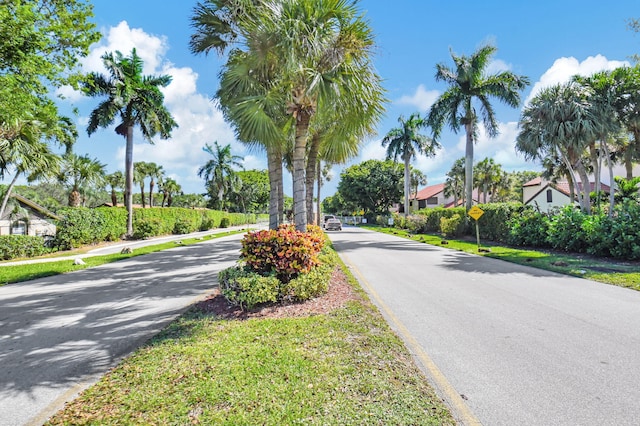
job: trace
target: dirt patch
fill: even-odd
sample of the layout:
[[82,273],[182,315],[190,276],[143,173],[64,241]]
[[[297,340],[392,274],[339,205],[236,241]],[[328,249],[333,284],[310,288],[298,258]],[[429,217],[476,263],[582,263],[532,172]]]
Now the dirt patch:
[[244,311],[235,306],[230,305],[221,293],[217,290],[205,300],[196,304],[195,308],[200,311],[214,315],[223,319],[275,318],[298,317],[320,314],[325,314],[343,306],[349,301],[361,298],[349,283],[345,273],[337,266],[333,272],[327,293],[319,297],[302,302],[287,304],[270,305]]

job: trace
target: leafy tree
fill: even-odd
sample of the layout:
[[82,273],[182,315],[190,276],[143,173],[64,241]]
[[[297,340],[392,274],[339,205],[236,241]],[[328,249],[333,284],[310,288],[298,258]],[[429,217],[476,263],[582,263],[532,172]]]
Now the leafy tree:
[[626,179],[616,176],[615,180],[618,190],[616,197],[617,202],[622,203],[626,200],[630,200],[640,202],[640,177],[635,177],[631,179]]
[[454,206],[457,206],[459,200],[464,200],[465,167],[465,158],[457,159],[448,173],[447,171],[444,190],[445,197],[454,197]]
[[214,146],[207,144],[203,147],[203,151],[214,157],[210,159],[198,170],[198,176],[203,177],[208,191],[215,208],[220,209],[225,209],[226,195],[232,192],[233,188],[237,185],[236,173],[233,167],[242,167],[241,162],[244,158],[231,153],[231,145],[229,144],[223,147],[220,146],[217,141],[214,141]]
[[269,200],[269,178],[267,170],[249,170],[236,172],[237,177],[241,183],[238,190],[231,194],[231,205],[230,210],[238,212],[263,213],[267,212]]
[[599,133],[599,124],[593,114],[588,101],[588,90],[574,82],[544,88],[523,111],[521,121],[520,130],[516,142],[516,150],[524,154],[526,158],[536,159],[543,159],[548,156],[557,154],[568,170],[574,185],[577,181],[575,171],[577,169],[583,188],[576,188],[580,205],[584,213],[590,212],[590,201],[588,195],[590,187],[590,182],[586,169],[582,160],[582,156],[589,142],[596,139]]
[[163,195],[161,207],[165,207],[165,202],[167,203],[167,207],[171,207],[174,196],[181,193],[182,188],[174,179],[170,178],[165,178],[160,184],[160,190]]
[[354,210],[361,209],[368,213],[378,214],[387,212],[390,207],[401,199],[402,193],[403,170],[402,166],[391,161],[368,160],[346,168],[341,174],[338,186],[338,192],[346,204],[354,206]]
[[417,155],[422,154],[429,156],[434,156],[439,144],[426,136],[419,133],[420,129],[426,126],[426,120],[420,117],[419,113],[414,113],[406,121],[402,115],[398,119],[400,126],[396,128],[391,129],[382,140],[382,145],[387,148],[386,154],[388,159],[392,159],[397,162],[398,157],[402,158],[404,165],[404,212],[405,218],[409,213],[409,200],[411,188],[411,184],[410,163]]
[[116,190],[124,188],[124,177],[121,171],[117,171],[110,174],[105,177],[106,182],[110,186],[111,190],[111,200],[112,206],[117,207],[117,195]]
[[96,159],[92,159],[87,155],[79,156],[71,152],[66,154],[62,158],[62,162],[58,179],[59,182],[68,187],[69,191],[68,205],[71,207],[77,207],[86,204],[86,194],[94,188],[99,188],[103,186],[104,182],[106,165],[100,162]]
[[[274,7],[269,3],[228,0],[208,3],[208,7],[197,9],[194,24],[198,32],[192,39],[192,50],[201,52],[210,49],[225,50],[230,44],[238,40],[242,47],[233,51],[223,73],[220,99],[243,141],[263,141],[269,146],[284,135],[283,124],[292,129],[294,141],[292,155],[294,190],[294,216],[297,230],[305,230],[307,221],[305,175],[307,163],[307,147],[313,122],[322,111],[336,110],[348,112],[345,122],[356,130],[369,128],[381,114],[383,100],[380,79],[375,73],[370,59],[373,40],[372,32],[357,10],[356,3],[337,0],[322,2],[311,0],[282,0]],[[243,96],[228,96],[229,91]]]
[[475,110],[479,109],[485,130],[490,137],[495,137],[499,131],[493,108],[489,99],[494,98],[514,108],[520,104],[520,93],[529,83],[529,79],[525,76],[520,76],[507,71],[500,72],[496,74],[487,74],[487,68],[493,55],[497,49],[489,44],[482,47],[468,57],[463,55],[459,56],[451,53],[456,68],[452,69],[443,64],[437,64],[435,77],[437,81],[443,81],[449,85],[448,89],[439,97],[431,108],[427,121],[433,132],[434,140],[439,139],[445,122],[456,134],[462,126],[466,134],[465,165],[465,198],[467,211],[472,206],[473,180],[473,155],[474,143],[477,136],[479,116]]
[[173,128],[177,127],[177,123],[163,104],[164,97],[159,87],[165,87],[172,81],[169,75],[153,76],[142,75],[143,64],[134,47],[130,56],[125,57],[119,52],[103,54],[102,60],[110,76],[97,73],[89,74],[84,85],[84,90],[87,95],[93,97],[106,97],[91,114],[87,130],[89,136],[99,128],[106,128],[115,121],[119,121],[115,131],[126,139],[125,158],[125,204],[128,213],[127,224],[127,235],[131,236],[133,232],[132,192],[133,186],[133,132],[135,125],[140,128],[143,136],[148,142],[153,143],[152,138],[158,134],[164,139],[168,139]]
[[150,179],[149,188],[149,206],[152,207],[154,206],[153,197],[153,192],[156,182],[156,178],[160,183],[164,176],[164,171],[163,167],[153,162],[147,164],[147,175]]
[[173,197],[173,206],[176,207],[192,208],[192,209],[205,207],[207,203],[204,194],[181,194]]

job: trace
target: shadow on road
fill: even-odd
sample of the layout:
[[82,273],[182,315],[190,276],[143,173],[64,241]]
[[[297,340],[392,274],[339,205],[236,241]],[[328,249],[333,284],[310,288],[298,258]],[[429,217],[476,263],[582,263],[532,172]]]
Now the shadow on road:
[[0,293],[0,397],[28,393],[43,388],[68,388],[86,376],[102,372],[116,360],[142,343],[185,309],[185,307],[217,286],[217,272],[229,266],[238,259],[238,240],[224,241],[216,240],[214,252],[211,244],[205,243],[158,252],[84,270],[4,287]]

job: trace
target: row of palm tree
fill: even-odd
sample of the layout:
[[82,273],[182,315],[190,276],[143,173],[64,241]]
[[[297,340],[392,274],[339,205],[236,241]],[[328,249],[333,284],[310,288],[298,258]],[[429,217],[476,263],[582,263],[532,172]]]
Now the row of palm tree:
[[[521,129],[516,142],[516,149],[528,158],[541,160],[547,169],[564,175],[572,185],[572,191],[577,197],[582,210],[588,213],[592,209],[589,194],[592,190],[599,192],[602,163],[606,164],[612,186],[609,197],[610,207],[608,213],[612,214],[615,201],[615,182],[613,168],[615,162],[625,163],[628,180],[632,178],[632,163],[640,159],[640,65],[599,72],[589,77],[575,77],[569,82],[552,86],[539,92],[524,109],[520,124]],[[595,177],[595,187],[592,188],[589,176],[591,172]]]
[[247,0],[210,0],[198,4],[194,9],[192,20],[194,31],[191,40],[191,51],[197,54],[215,51],[228,56],[221,72],[220,87],[216,95],[226,119],[233,125],[238,141],[266,150],[270,182],[270,228],[277,227],[283,220],[282,166],[285,154],[289,154],[293,175],[294,218],[296,229],[305,230],[310,218],[309,213],[313,195],[312,188],[321,161],[332,163],[342,162],[356,153],[362,137],[371,132],[382,112],[383,94],[380,78],[374,71],[371,59],[374,43],[371,29],[360,13],[355,2],[340,0],[285,0],[266,2]]

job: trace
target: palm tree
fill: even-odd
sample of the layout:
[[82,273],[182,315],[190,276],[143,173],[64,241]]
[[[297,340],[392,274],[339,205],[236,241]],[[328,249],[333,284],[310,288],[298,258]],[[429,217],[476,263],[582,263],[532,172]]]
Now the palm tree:
[[524,154],[527,159],[542,159],[551,155],[558,155],[564,164],[575,186],[578,181],[576,177],[576,170],[580,177],[582,188],[575,187],[581,209],[585,212],[590,213],[590,202],[589,197],[590,183],[582,157],[588,144],[597,138],[599,131],[599,125],[588,100],[588,90],[574,82],[552,86],[541,91],[523,111],[520,123],[521,129],[516,140],[516,150]]
[[387,148],[386,154],[388,159],[393,159],[395,163],[400,156],[404,163],[404,215],[407,216],[409,212],[410,180],[410,161],[419,154],[423,154],[429,156],[434,156],[436,149],[440,147],[438,143],[424,135],[418,133],[420,129],[426,126],[426,120],[420,117],[419,113],[413,113],[406,121],[402,115],[398,119],[400,127],[391,129],[382,140],[382,146]]
[[164,176],[164,171],[163,167],[153,162],[147,164],[147,175],[150,179],[149,188],[149,206],[152,207],[154,206],[153,199],[153,192],[156,182],[156,178],[160,183]]
[[68,200],[69,207],[77,207],[84,204],[85,200],[84,194],[92,187],[101,187],[104,182],[106,165],[100,162],[96,159],[92,159],[87,155],[79,156],[71,152],[63,155],[61,167],[58,177],[58,181],[70,189]]
[[428,183],[426,175],[421,171],[412,167],[410,172],[411,192],[415,198],[416,195],[420,186],[424,186]]
[[164,207],[167,201],[167,207],[171,207],[173,196],[180,193],[182,189],[180,185],[172,178],[165,178],[160,184],[160,190],[163,194],[162,202],[161,206]]
[[474,175],[477,188],[483,193],[483,203],[487,203],[487,196],[501,179],[502,175],[502,169],[500,165],[495,163],[495,161],[491,158],[485,158],[476,164],[474,168]]
[[133,183],[137,183],[140,187],[141,195],[141,202],[142,208],[146,208],[145,187],[145,180],[148,175],[148,163],[144,162],[134,162],[133,167]]
[[106,181],[109,185],[111,189],[111,199],[113,207],[117,207],[117,198],[116,189],[124,188],[124,177],[121,171],[117,171],[106,176]]
[[[219,33],[227,37],[218,38],[211,48],[228,48],[227,40],[236,40],[244,48],[234,50],[227,64],[220,92],[232,91],[243,94],[241,98],[220,96],[222,104],[226,104],[237,130],[247,135],[239,139],[246,141],[283,141],[283,124],[292,129],[294,141],[293,155],[294,215],[297,230],[305,230],[307,221],[305,176],[309,130],[317,113],[322,110],[353,111],[361,112],[349,116],[358,118],[352,124],[362,128],[361,123],[374,123],[382,112],[382,90],[379,77],[374,73],[370,58],[373,41],[372,33],[367,23],[363,21],[353,3],[336,0],[321,2],[310,0],[282,0],[276,8],[268,3],[237,0],[217,1],[211,11],[215,16],[211,25],[207,27],[215,32],[215,26],[222,23]],[[198,13],[201,25],[211,14]],[[214,13],[242,9],[242,14]],[[206,39],[206,32],[196,26],[202,36],[196,42]],[[246,79],[247,74],[256,74],[256,78]],[[231,103],[223,102],[224,98],[233,99]],[[201,49],[203,44],[194,43]],[[288,123],[282,123],[284,117]]]
[[464,204],[465,167],[465,158],[460,158],[454,162],[449,172],[447,172],[446,177],[444,191],[445,197],[454,197],[454,206],[458,206],[458,200],[462,200]]
[[213,158],[207,161],[207,163],[198,170],[198,176],[203,177],[212,199],[216,204],[216,208],[224,209],[225,203],[225,194],[231,191],[234,184],[235,171],[232,166],[243,167],[240,162],[244,158],[233,154],[232,155],[230,143],[222,148],[217,141],[214,141],[214,146],[207,144],[203,147],[203,151],[211,155]]
[[493,46],[487,45],[480,48],[469,57],[463,55],[458,56],[451,52],[452,58],[456,66],[455,71],[443,64],[436,65],[436,80],[448,83],[449,87],[436,101],[430,110],[427,121],[433,132],[434,141],[438,139],[446,122],[456,134],[462,126],[466,132],[465,159],[465,189],[466,209],[470,209],[473,203],[472,195],[473,191],[473,157],[474,143],[477,136],[479,117],[474,104],[478,103],[479,110],[486,133],[491,137],[495,137],[499,132],[498,125],[490,99],[494,98],[514,108],[520,104],[520,93],[529,83],[529,79],[525,76],[520,76],[508,71],[487,75],[487,68],[493,55],[497,49]]
[[119,119],[119,123],[115,129],[116,133],[126,138],[125,161],[125,204],[128,212],[127,225],[127,235],[131,236],[133,232],[132,192],[133,188],[133,129],[138,126],[146,140],[153,144],[152,138],[158,134],[163,139],[168,139],[173,128],[177,127],[177,123],[163,104],[165,98],[159,88],[167,86],[171,81],[171,77],[167,75],[155,76],[146,76],[142,74],[143,64],[134,47],[129,57],[125,57],[118,51],[104,54],[101,59],[109,73],[109,77],[96,73],[90,73],[84,85],[84,92],[91,97],[106,97],[91,114],[87,130],[90,136],[100,127],[105,128]]

